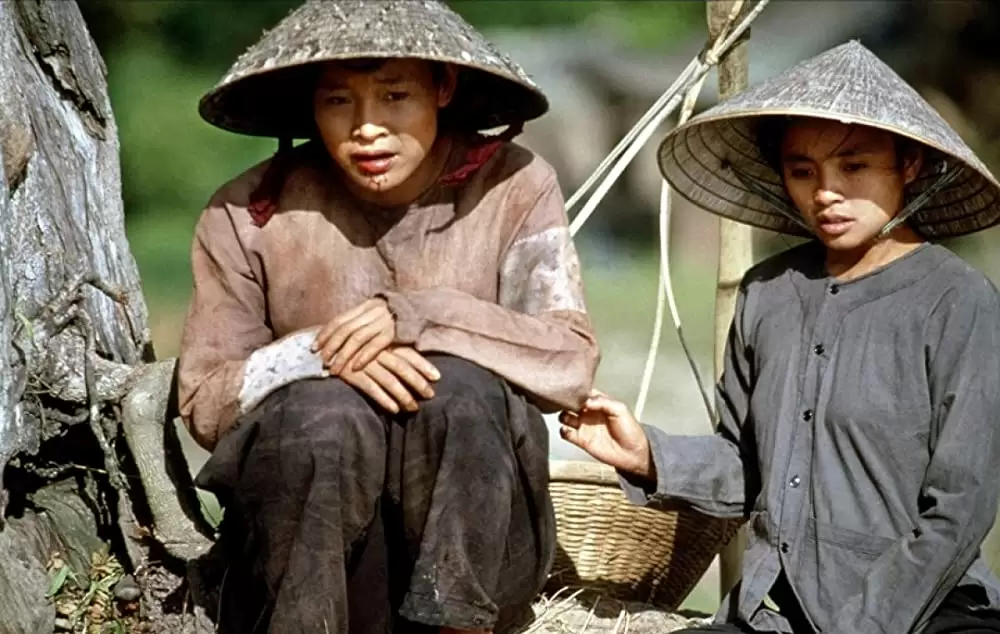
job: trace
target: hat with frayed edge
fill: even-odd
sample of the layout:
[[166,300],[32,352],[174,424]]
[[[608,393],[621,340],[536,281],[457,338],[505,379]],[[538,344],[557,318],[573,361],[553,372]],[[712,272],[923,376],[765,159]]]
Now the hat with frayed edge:
[[249,135],[285,138],[309,138],[315,129],[312,114],[313,83],[308,72],[319,62],[375,58],[411,58],[453,64],[460,69],[458,87],[448,110],[451,123],[469,130],[482,130],[521,123],[542,116],[548,109],[548,100],[528,75],[456,13],[437,0],[308,0],[266,33],[237,60],[220,82],[199,102],[199,113],[206,121],[225,130]]
[[908,199],[927,198],[908,219],[927,238],[954,237],[985,229],[1000,221],[1000,184],[969,147],[947,123],[908,83],[858,41],[850,41],[805,61],[709,109],[668,133],[658,148],[657,158],[661,174],[680,195],[699,207],[732,220],[783,233],[808,236],[802,225],[792,220],[786,210],[794,209],[779,175],[763,155],[757,139],[758,126],[769,117],[811,117],[883,129],[925,146],[924,168],[916,181],[907,188]]

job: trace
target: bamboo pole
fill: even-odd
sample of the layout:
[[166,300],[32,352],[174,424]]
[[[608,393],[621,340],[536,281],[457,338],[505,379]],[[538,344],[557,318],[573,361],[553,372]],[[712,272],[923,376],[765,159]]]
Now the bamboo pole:
[[[715,308],[715,374],[717,379],[721,375],[726,341],[733,316],[738,286],[744,274],[753,263],[752,242],[752,229],[748,226],[720,218],[718,273]],[[738,43],[721,59],[717,68],[720,100],[725,99],[745,89],[748,83],[748,59],[747,50],[748,30]],[[739,579],[746,538],[742,529],[720,554],[720,590],[724,596]],[[714,40],[724,27],[731,12],[744,10],[744,0],[708,0],[706,9],[709,37]]]

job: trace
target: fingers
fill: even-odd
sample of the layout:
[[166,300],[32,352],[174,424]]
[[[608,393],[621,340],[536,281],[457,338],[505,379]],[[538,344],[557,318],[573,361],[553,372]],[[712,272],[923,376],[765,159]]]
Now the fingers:
[[[346,323],[333,334],[322,351],[321,355],[333,374],[340,374],[347,366],[347,362],[352,362],[352,370],[357,371],[363,368],[369,363],[383,350],[391,344],[394,336],[394,322],[390,313],[386,312],[381,314],[373,313],[365,313],[353,321]],[[365,363],[358,363],[355,357],[363,348],[365,352]]]
[[392,413],[399,413],[399,405],[373,378],[366,373],[362,372],[360,373],[344,373],[340,378],[363,393],[368,396],[384,409]]
[[577,429],[581,424],[580,416],[574,413],[566,411],[563,411],[559,416],[559,421],[562,425]]
[[317,334],[313,348],[314,352],[324,348],[337,329],[349,322],[352,321],[371,309],[373,300],[367,300],[354,308],[338,316],[326,324]]
[[397,414],[402,410],[413,412],[418,410],[418,405],[414,397],[393,373],[381,365],[378,361],[374,361],[361,372],[346,372],[341,375],[341,379],[353,386],[368,396],[388,412]]
[[599,412],[608,416],[624,420],[632,417],[628,407],[623,403],[602,394],[597,394],[588,398],[584,405],[583,412]]
[[[391,340],[395,334],[394,320],[384,301],[379,299],[372,299],[364,302],[357,307],[335,318],[318,332],[312,347],[314,352],[318,352],[329,367],[340,359],[336,373],[341,372],[348,359],[377,334],[382,333]],[[340,350],[353,337],[350,355]],[[373,354],[366,352],[371,361],[380,349]],[[363,334],[357,334],[359,330],[363,330]],[[359,364],[358,369],[366,365]],[[378,327],[371,326],[377,322]]]
[[386,408],[393,413],[399,413],[400,409],[410,412],[418,411],[419,406],[413,395],[393,372],[381,365],[377,360],[367,366],[364,373],[370,376],[393,400],[394,408]]
[[581,437],[579,430],[569,426],[564,425],[560,427],[559,432],[561,437],[568,442],[582,449],[587,450]]
[[429,381],[423,373],[417,369],[411,361],[398,350],[392,351],[386,350],[376,358],[376,362],[392,373],[422,398],[429,399],[434,397],[434,391]]
[[393,319],[391,315],[364,328],[372,330],[375,334],[362,343],[362,339],[369,336],[370,332],[357,331],[345,342],[335,360],[333,367],[334,371],[344,367],[350,359],[352,370],[357,371],[365,367],[387,348],[392,345],[395,336]]
[[441,377],[439,370],[421,354],[412,347],[400,347],[393,350],[394,354],[404,359],[423,376],[430,381],[438,381]]
[[633,419],[628,407],[622,403],[613,399],[605,397],[589,397],[579,412],[563,411],[558,418],[562,424],[577,428],[582,424],[588,424],[607,425],[617,421],[625,422]]

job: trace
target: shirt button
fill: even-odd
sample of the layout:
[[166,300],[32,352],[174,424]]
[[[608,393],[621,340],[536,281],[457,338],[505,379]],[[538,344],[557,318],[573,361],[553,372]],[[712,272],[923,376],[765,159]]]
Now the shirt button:
[[788,485],[792,488],[796,488],[800,485],[801,481],[800,477],[798,475],[794,475],[790,480]]
[[783,542],[780,544],[780,548],[781,552],[786,554],[789,552],[790,548],[789,544],[787,542]]
[[835,295],[839,293],[839,286],[835,284],[830,287],[829,291],[831,295]]
[[821,344],[817,344],[814,348],[814,353],[817,355],[822,355],[825,351],[825,347]]
[[812,410],[805,410],[802,414],[802,419],[807,422],[812,420],[813,416],[813,414]]

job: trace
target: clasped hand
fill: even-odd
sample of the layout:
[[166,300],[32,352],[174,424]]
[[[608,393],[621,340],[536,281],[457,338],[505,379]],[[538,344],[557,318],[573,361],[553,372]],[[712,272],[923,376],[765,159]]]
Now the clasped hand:
[[438,369],[412,347],[395,345],[396,326],[394,317],[383,299],[368,299],[355,308],[334,318],[318,332],[312,348],[321,358],[328,371],[367,395],[389,412],[415,411],[419,408],[417,398],[430,399],[435,395],[431,383],[441,378]]
[[655,467],[650,454],[650,445],[644,431],[626,405],[594,389],[579,412],[563,412],[560,416],[562,438],[579,447],[596,459],[617,469],[651,481],[656,479]]

